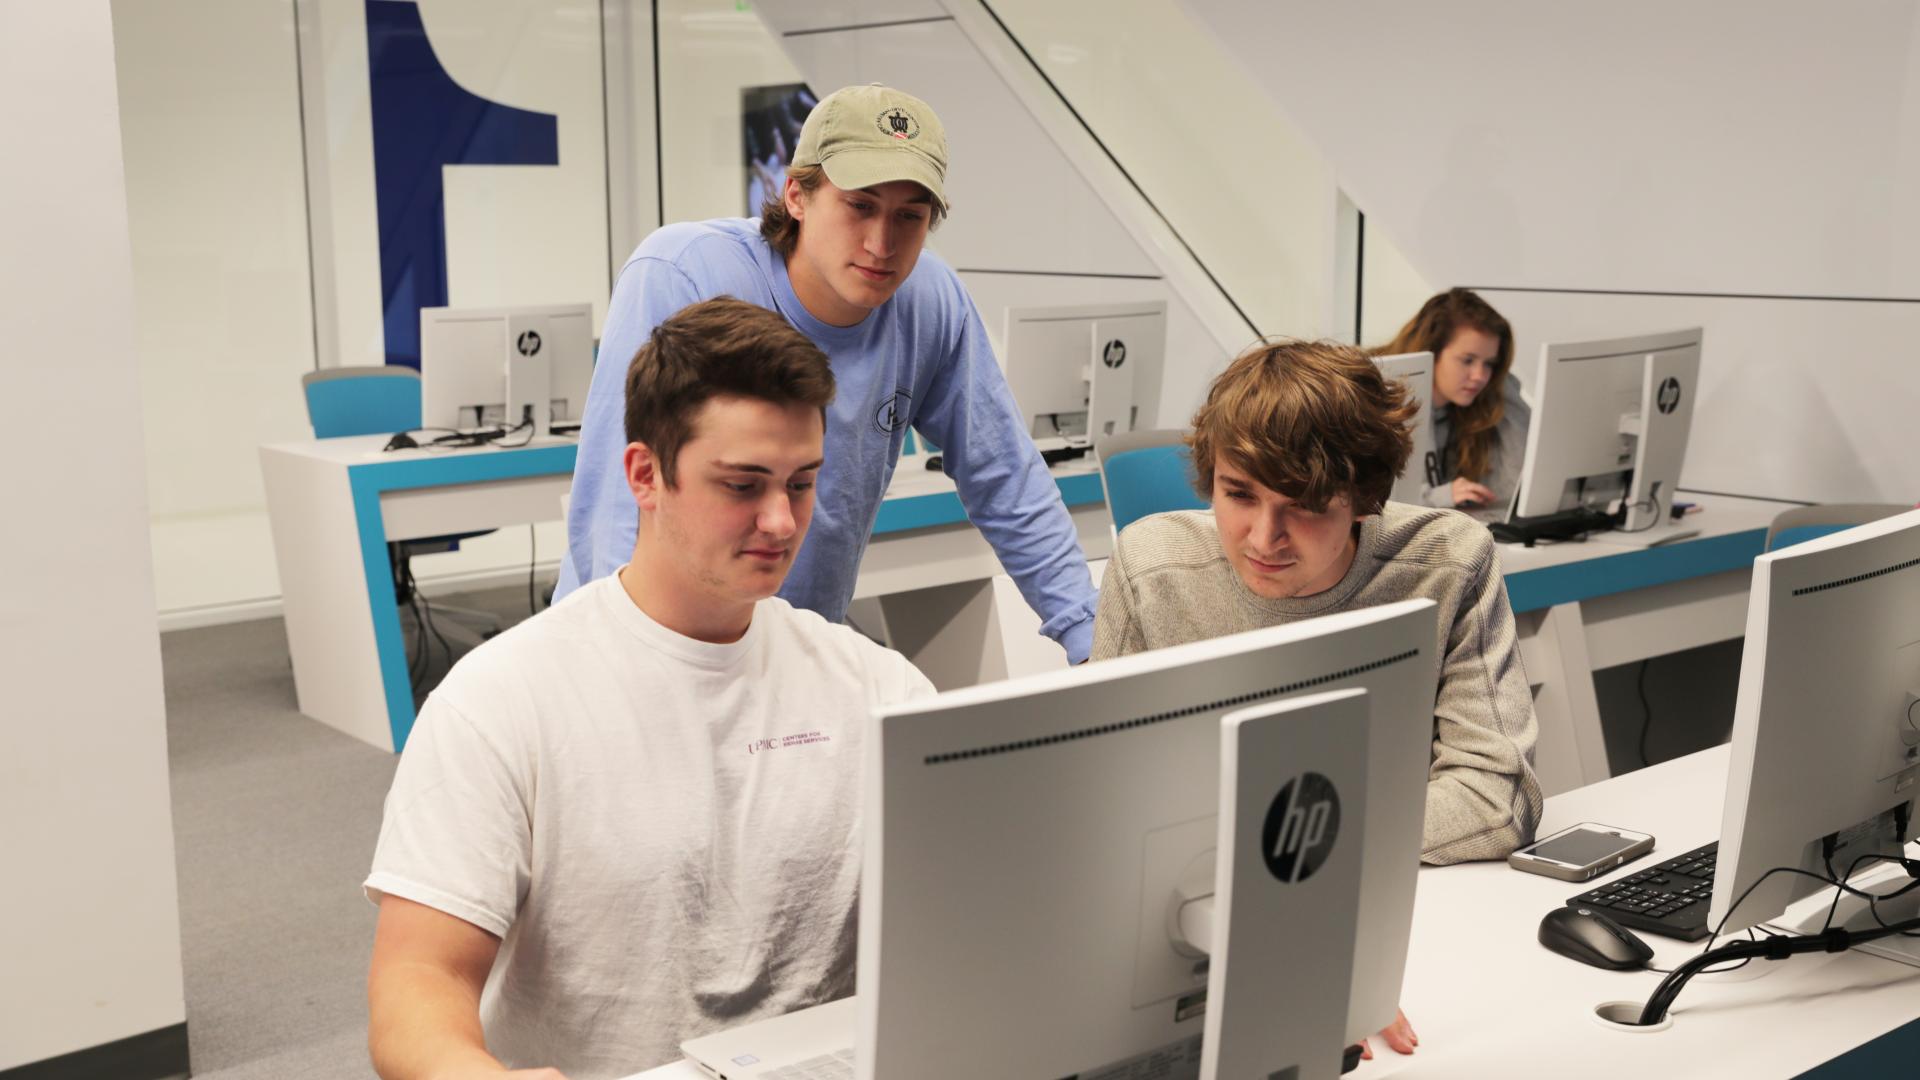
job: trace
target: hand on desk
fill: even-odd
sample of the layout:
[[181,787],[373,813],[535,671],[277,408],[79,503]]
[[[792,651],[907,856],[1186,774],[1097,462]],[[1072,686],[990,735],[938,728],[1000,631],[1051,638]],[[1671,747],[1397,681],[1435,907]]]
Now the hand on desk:
[[1490,488],[1463,477],[1459,477],[1452,480],[1451,493],[1456,506],[1483,506],[1491,504],[1495,498],[1495,494]]
[[[1412,1054],[1418,1044],[1418,1038],[1405,1017],[1403,1011],[1397,1011],[1396,1020],[1378,1034],[1388,1046],[1399,1054]],[[1362,1060],[1371,1060],[1374,1056],[1370,1046],[1370,1040],[1361,1040]]]

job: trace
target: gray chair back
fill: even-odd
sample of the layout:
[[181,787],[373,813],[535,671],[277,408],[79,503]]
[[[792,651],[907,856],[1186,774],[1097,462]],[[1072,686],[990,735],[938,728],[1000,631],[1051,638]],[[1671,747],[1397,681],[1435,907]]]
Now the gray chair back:
[[1863,504],[1827,504],[1792,508],[1776,515],[1769,527],[1764,550],[1770,551],[1905,512],[1910,507],[1894,504],[1867,503]]

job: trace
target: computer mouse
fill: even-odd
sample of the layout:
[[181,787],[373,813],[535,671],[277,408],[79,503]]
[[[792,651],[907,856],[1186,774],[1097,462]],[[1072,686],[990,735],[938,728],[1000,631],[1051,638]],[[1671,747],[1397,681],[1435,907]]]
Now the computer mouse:
[[408,432],[401,432],[393,435],[383,448],[383,451],[391,451],[419,447],[417,442]]
[[941,455],[937,454],[927,456],[924,467],[928,471],[941,471],[943,468],[943,459]]
[[1589,965],[1613,970],[1630,970],[1644,968],[1653,956],[1653,950],[1642,939],[1599,912],[1585,907],[1564,906],[1550,911],[1543,917],[1538,930],[1538,942],[1552,951]]

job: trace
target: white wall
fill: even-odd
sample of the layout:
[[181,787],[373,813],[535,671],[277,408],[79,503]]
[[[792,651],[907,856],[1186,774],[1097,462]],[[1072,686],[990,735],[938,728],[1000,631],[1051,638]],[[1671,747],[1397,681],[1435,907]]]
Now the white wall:
[[313,334],[292,5],[226,0],[164,5],[117,0],[113,12],[137,316],[136,349],[141,377],[156,598],[161,611],[187,614],[270,602],[279,594],[255,449],[259,443],[310,437],[298,378],[313,367]]
[[13,167],[0,170],[0,303],[11,313],[31,312],[54,349],[38,360],[22,354],[0,367],[0,395],[16,404],[10,434],[15,450],[0,467],[7,503],[33,524],[0,530],[0,562],[13,569],[0,610],[0,862],[6,869],[0,912],[0,1070],[182,1023],[185,1019],[162,686],[150,559],[133,286],[109,7],[103,0],[56,4],[6,0],[0,9],[0,121]]
[[1715,0],[1687,5],[1633,0],[1599,9],[1496,0],[1421,6],[1367,1],[1335,5],[1283,0],[1184,0],[1187,9],[1318,145],[1355,201],[1402,245],[1412,265],[1433,284],[1479,286],[1513,319],[1529,370],[1542,340],[1611,336],[1701,323],[1707,332],[1696,432],[1681,479],[1689,487],[1817,501],[1911,501],[1920,491],[1920,459],[1885,434],[1910,429],[1920,370],[1908,357],[1920,325],[1920,87],[1920,14],[1911,3],[1816,5]]
[[[311,38],[303,74],[291,0],[202,0],[173,4],[115,0],[114,15],[133,251],[156,598],[164,627],[277,614],[279,587],[255,448],[261,443],[311,438],[299,378],[320,364],[383,362],[363,18],[358,0],[302,0]],[[598,12],[594,3],[496,0],[481,6],[434,0],[421,13],[443,62],[456,79],[524,107],[558,112],[562,169],[447,169],[451,301],[474,306],[586,299],[604,313],[609,261]],[[414,568],[428,592],[525,573],[530,556],[528,529],[511,529],[466,542],[458,553],[422,557]],[[550,569],[565,543],[558,521],[537,527],[539,560]],[[651,75],[635,89],[645,95],[645,180],[652,184]],[[321,163],[309,178],[303,163],[302,74],[311,105],[308,150]],[[310,272],[308,209],[324,255],[319,279]],[[649,189],[640,226],[651,229],[655,205]],[[314,317],[316,290],[329,317]]]
[[661,127],[665,220],[670,222],[746,216],[741,123],[741,91],[746,88],[806,81],[755,11],[732,0],[660,0]]
[[1236,64],[1223,63],[1214,42],[1175,6],[1159,0],[1002,0],[992,6],[1035,60],[1262,333],[1304,337],[1347,336],[1352,326],[1335,318],[1334,176],[1321,157]]

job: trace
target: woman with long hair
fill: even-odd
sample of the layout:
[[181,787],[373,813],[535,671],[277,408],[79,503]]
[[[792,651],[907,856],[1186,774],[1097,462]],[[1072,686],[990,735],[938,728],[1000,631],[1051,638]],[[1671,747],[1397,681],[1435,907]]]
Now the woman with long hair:
[[1513,337],[1509,322],[1473,291],[1456,287],[1429,299],[1388,345],[1373,350],[1378,355],[1430,352],[1435,356],[1432,394],[1434,439],[1441,483],[1427,489],[1425,502],[1430,506],[1459,508],[1484,518],[1503,514],[1514,493],[1524,456],[1530,410],[1521,396],[1519,380],[1512,375]]

